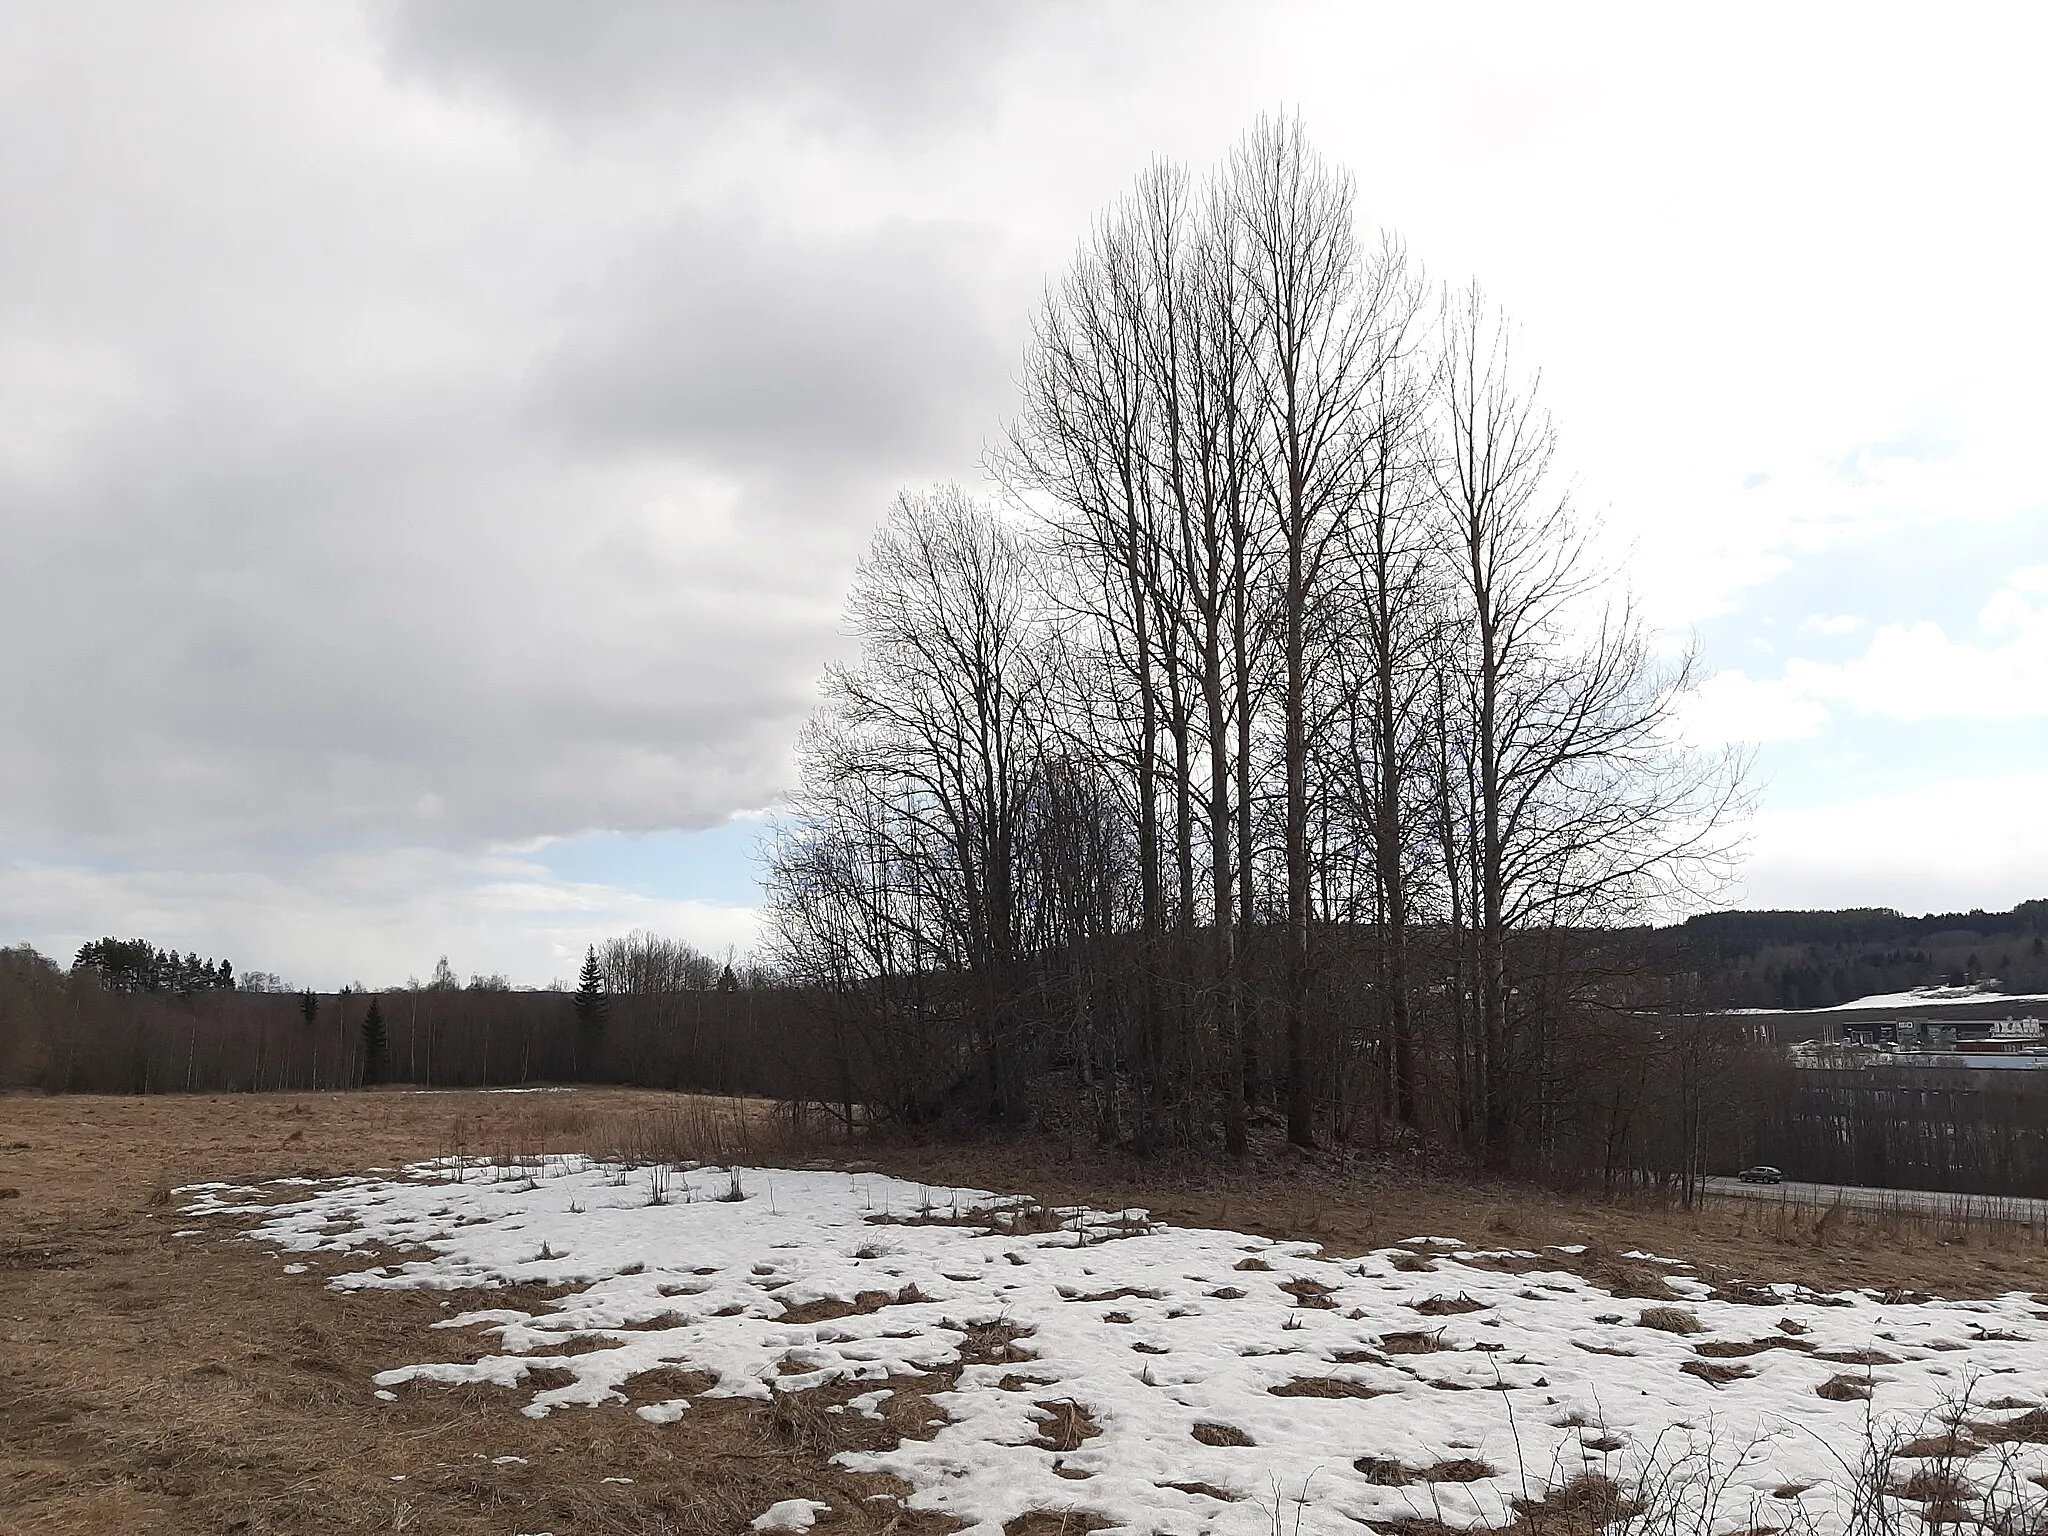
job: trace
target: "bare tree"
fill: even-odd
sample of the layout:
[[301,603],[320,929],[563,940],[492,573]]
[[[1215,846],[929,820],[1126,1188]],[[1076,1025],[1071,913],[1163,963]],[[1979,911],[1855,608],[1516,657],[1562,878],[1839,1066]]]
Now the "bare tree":
[[1387,242],[1369,259],[1357,247],[1351,177],[1328,166],[1311,148],[1298,120],[1266,118],[1254,128],[1231,160],[1228,197],[1242,236],[1238,248],[1258,340],[1259,400],[1269,439],[1264,491],[1272,507],[1279,578],[1280,678],[1284,774],[1286,1114],[1291,1141],[1313,1142],[1313,1088],[1307,1014],[1312,968],[1310,938],[1313,868],[1309,838],[1310,697],[1314,686],[1311,631],[1330,565],[1356,513],[1382,438],[1370,418],[1381,377],[1407,350],[1419,299],[1399,246]]
[[1280,1099],[1291,1140],[1352,1133],[1361,1117],[1421,1127],[1440,1083],[1464,1135],[1496,1152],[1584,1111],[1559,1090],[1559,1065],[1620,974],[1577,929],[1639,916],[1714,866],[1739,796],[1739,764],[1693,758],[1667,728],[1690,663],[1660,666],[1625,600],[1609,600],[1564,502],[1549,491],[1552,431],[1510,370],[1501,331],[1475,295],[1449,305],[1434,332],[1421,323],[1422,286],[1397,241],[1360,242],[1349,179],[1317,158],[1296,121],[1263,120],[1207,184],[1157,164],[1096,225],[1035,316],[1019,412],[996,464],[1016,520],[927,499],[898,508],[864,567],[851,610],[863,661],[833,676],[804,752],[806,795],[777,867],[777,909],[791,966],[848,994],[872,1059],[902,1049],[925,1073],[979,1062],[990,1106],[1013,1113],[1012,1072],[1071,1066],[1089,1086],[1102,1135],[1202,1140],[1218,1118],[1225,1147],[1242,1151],[1272,1032],[1283,1042]]
[[1514,930],[1614,921],[1688,881],[1711,880],[1732,849],[1731,823],[1742,802],[1742,763],[1736,757],[1703,758],[1685,751],[1673,728],[1673,705],[1694,681],[1691,656],[1659,668],[1640,622],[1625,600],[1610,599],[1566,498],[1550,489],[1555,430],[1513,368],[1507,329],[1475,287],[1446,301],[1435,389],[1441,441],[1434,468],[1444,551],[1464,608],[1458,665],[1476,815],[1471,863],[1478,1077],[1486,1148],[1504,1157],[1514,1134],[1517,1089],[1533,1081],[1543,1051],[1541,1010],[1517,1018],[1509,972],[1509,936]]
[[[878,974],[948,972],[965,988],[961,1020],[973,1037],[985,1109],[1001,1118],[1021,1109],[1009,1055],[1017,1029],[1025,912],[1019,901],[1020,840],[1037,773],[1043,702],[1025,544],[1014,529],[952,487],[900,499],[862,565],[847,612],[862,649],[857,663],[827,672],[826,705],[806,744],[806,778],[823,800],[809,809],[822,836],[789,852],[785,899],[863,903],[857,931],[871,929],[866,957],[835,949],[828,959],[854,979],[864,963]],[[830,936],[819,914],[789,913],[799,935]],[[791,958],[815,961],[813,950],[796,945]]]

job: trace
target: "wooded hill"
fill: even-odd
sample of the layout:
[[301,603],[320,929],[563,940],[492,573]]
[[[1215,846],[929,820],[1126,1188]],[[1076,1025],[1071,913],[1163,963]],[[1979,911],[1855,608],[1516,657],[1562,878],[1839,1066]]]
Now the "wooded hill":
[[1725,911],[1694,916],[1675,930],[1690,964],[1698,968],[1705,1000],[1718,1007],[1818,1008],[1921,986],[1995,982],[2000,991],[2048,992],[2048,900],[2035,899],[2001,912],[1981,910],[1909,916],[1888,908],[1799,911]]

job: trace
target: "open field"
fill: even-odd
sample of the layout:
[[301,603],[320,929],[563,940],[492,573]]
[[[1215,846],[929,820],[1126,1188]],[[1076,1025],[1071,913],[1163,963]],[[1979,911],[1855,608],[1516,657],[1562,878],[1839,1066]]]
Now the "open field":
[[[645,1173],[626,1190],[562,1154],[719,1155],[780,1164],[819,1157],[758,1120],[742,1135],[728,1106],[595,1090],[547,1095],[405,1094],[199,1099],[0,1099],[0,1243],[0,1529],[28,1531],[727,1531],[799,1493],[833,1506],[829,1530],[946,1530],[938,1515],[904,1508],[927,1437],[949,1433],[924,1415],[963,1371],[1020,1372],[1011,1341],[984,1334],[963,1354],[935,1311],[897,1345],[916,1374],[891,1397],[831,1416],[855,1396],[708,1397],[688,1372],[625,1382],[630,1403],[522,1414],[536,1394],[595,1380],[602,1327],[651,1332],[607,1314],[552,1350],[570,1363],[519,1385],[395,1385],[391,1402],[372,1395],[377,1373],[503,1357],[520,1336],[432,1326],[476,1307],[525,1314],[535,1326],[569,1321],[560,1284],[649,1274],[662,1259],[618,1253],[605,1265],[491,1293],[373,1284],[333,1290],[320,1279],[406,1263],[332,1203],[299,1235],[346,1241],[300,1255],[238,1236],[242,1223],[336,1194],[307,1185],[270,1186],[248,1215],[181,1216],[172,1185],[331,1176],[459,1153],[478,1192],[555,1191],[557,1220],[602,1199],[651,1198]],[[1710,1292],[1744,1279],[1981,1297],[2048,1291],[2048,1260],[2035,1233],[1905,1222],[1889,1233],[1841,1211],[1822,1225],[1744,1205],[1670,1214],[1391,1174],[1383,1168],[1274,1152],[1241,1173],[1146,1167],[1079,1148],[988,1145],[854,1152],[915,1183],[1028,1191],[1046,1203],[1148,1207],[1161,1222],[1320,1243],[1327,1258],[1356,1257],[1412,1236],[1454,1235],[1479,1248],[1536,1252],[1555,1301],[1526,1301],[1513,1292],[1541,1287],[1509,1262],[1410,1277],[1389,1259],[1319,1280],[1321,1259],[1291,1247],[1236,1281],[1253,1332],[1324,1351],[1310,1376],[1355,1374],[1364,1392],[1396,1361],[1426,1372],[1484,1367],[1482,1319],[1453,1314],[1408,1328],[1453,1346],[1408,1360],[1391,1348],[1385,1310],[1437,1291],[1465,1292],[1501,1319],[1545,1306],[1624,1318],[1622,1346],[1673,1380],[1689,1344],[1633,1325],[1648,1298],[1669,1297],[1707,1316],[1727,1303],[1673,1295],[1635,1249],[1691,1261],[1687,1279]],[[1164,1330],[1152,1347],[1189,1360],[1171,1304],[1135,1296],[1089,1328]],[[1217,1258],[1173,1253],[1134,1289],[1166,1291]],[[508,1280],[506,1255],[481,1249],[434,1279]],[[502,1205],[469,1213],[477,1242],[540,1218]],[[1816,1367],[1790,1346],[1738,1365],[1765,1380]],[[1390,1364],[1333,1365],[1338,1318]],[[1344,1306],[1285,1303],[1264,1290],[1306,1276]],[[919,1248],[933,1292],[961,1269],[959,1252]],[[886,1245],[974,1235],[951,1227],[876,1228]],[[1041,1432],[1078,1450],[1104,1426],[1073,1419]],[[793,1251],[755,1261],[810,1265],[798,1279],[829,1296],[814,1259]],[[1977,1313],[1978,1333],[2039,1331],[2041,1324]],[[1370,1401],[1312,1395],[1312,1415],[1362,1411]],[[1602,1372],[1647,1369],[1627,1357],[1575,1352]],[[1732,1403],[1701,1376],[1679,1382],[1711,1408]],[[1792,1304],[1741,1311],[1767,1334]],[[751,1273],[729,1241],[705,1265]],[[826,1201],[808,1219],[819,1232],[846,1214]],[[829,1459],[844,1449],[879,1458],[854,1471]],[[645,1219],[671,1220],[691,1208],[668,1202]],[[704,1209],[737,1221],[750,1201]],[[1846,1308],[1819,1320],[1836,1332],[1850,1325]],[[1147,1237],[1100,1250],[1138,1256]],[[1058,1225],[1024,1244],[1059,1247]],[[846,1350],[815,1331],[802,1347]],[[1853,1352],[1845,1336],[1810,1351]]]

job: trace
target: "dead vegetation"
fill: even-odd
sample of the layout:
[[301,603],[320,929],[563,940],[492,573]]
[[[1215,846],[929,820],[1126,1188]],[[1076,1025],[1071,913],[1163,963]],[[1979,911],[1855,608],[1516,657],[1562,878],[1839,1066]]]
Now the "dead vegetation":
[[1391,1458],[1365,1457],[1354,1462],[1354,1468],[1376,1485],[1396,1487],[1446,1482],[1467,1483],[1498,1475],[1498,1469],[1479,1459],[1468,1457],[1446,1459],[1427,1466],[1413,1467]]
[[2048,1408],[2036,1407],[2011,1419],[1979,1422],[1972,1426],[1976,1436],[1989,1444],[2023,1443],[2048,1446]]
[[1637,1322],[1640,1327],[1681,1335],[1693,1335],[1706,1331],[1696,1315],[1688,1310],[1676,1307],[1664,1306],[1644,1309],[1639,1315]]
[[[1611,1478],[1586,1472],[1541,1493],[1511,1499],[1512,1518],[1493,1530],[1512,1536],[1593,1536],[1610,1526],[1643,1513],[1642,1503],[1629,1497]],[[1416,1516],[1376,1522],[1379,1528],[1399,1536],[1462,1536],[1461,1528],[1432,1517]]]
[[1411,1309],[1424,1316],[1450,1316],[1484,1310],[1487,1304],[1477,1300],[1466,1294],[1452,1295],[1433,1295],[1423,1300],[1406,1303]]
[[1711,1361],[1697,1360],[1683,1363],[1679,1368],[1682,1373],[1696,1377],[1709,1385],[1717,1387],[1752,1376],[1754,1372],[1747,1366],[1736,1364],[1723,1364]]
[[[332,1293],[320,1283],[331,1264],[281,1276],[276,1256],[223,1232],[183,1240],[171,1186],[207,1179],[336,1174],[465,1150],[474,1157],[567,1151],[588,1135],[649,1148],[659,1129],[669,1151],[700,1131],[733,1148],[730,1105],[693,1117],[653,1094],[514,1095],[377,1093],[329,1097],[113,1100],[0,1098],[0,1165],[24,1193],[0,1218],[0,1530],[64,1536],[80,1533],[432,1532],[468,1536],[539,1530],[727,1536],[795,1488],[834,1505],[837,1531],[936,1536],[953,1522],[901,1508],[905,1486],[830,1465],[834,1448],[927,1430],[938,1416],[916,1382],[892,1383],[875,1420],[828,1410],[843,1385],[759,1403],[701,1396],[714,1383],[705,1374],[664,1368],[630,1380],[623,1406],[530,1419],[519,1412],[527,1394],[486,1387],[408,1387],[383,1403],[369,1389],[374,1372],[410,1362],[449,1298],[428,1293]],[[436,1335],[440,1359],[470,1359],[492,1351],[488,1338],[461,1331]],[[559,1286],[494,1289],[487,1304],[540,1309]],[[631,1407],[678,1398],[693,1404],[674,1424],[647,1424]],[[1010,1347],[993,1339],[975,1344],[984,1354]]]
[[1004,1536],[1080,1536],[1107,1528],[1112,1522],[1100,1514],[1079,1510],[1036,1510],[1004,1523]]
[[[450,1155],[515,1178],[531,1160],[589,1151],[641,1168],[727,1161],[795,1165],[856,1155],[931,1188],[932,1215],[951,1219],[954,1186],[1030,1190],[1036,1201],[961,1215],[999,1231],[1052,1231],[1072,1205],[1147,1207],[1158,1217],[1289,1240],[1314,1235],[1335,1255],[1381,1249],[1416,1232],[1512,1231],[1550,1266],[1667,1296],[1660,1272],[1620,1254],[1639,1248],[1686,1258],[1719,1290],[1768,1274],[1831,1290],[1853,1284],[1963,1296],[2048,1288],[2038,1247],[1984,1230],[1947,1247],[1840,1218],[1821,1244],[1757,1211],[1613,1205],[1407,1174],[1391,1178],[1335,1153],[1230,1169],[1131,1159],[1062,1143],[847,1147],[832,1131],[757,1104],[592,1089],[540,1094],[410,1093],[126,1099],[0,1097],[0,1185],[21,1191],[0,1210],[0,1528],[56,1533],[437,1531],[733,1532],[795,1489],[833,1504],[836,1531],[923,1536],[949,1524],[878,1497],[907,1490],[830,1466],[834,1450],[934,1432],[943,1377],[779,1392],[768,1404],[706,1397],[703,1374],[665,1369],[632,1379],[622,1406],[525,1418],[522,1393],[475,1387],[409,1388],[385,1404],[367,1390],[373,1372],[416,1360],[419,1337],[448,1313],[433,1292],[334,1293],[320,1283],[341,1261],[313,1255],[305,1276],[282,1276],[275,1256],[224,1236],[177,1240],[176,1186],[202,1180],[334,1175]],[[1001,1385],[1052,1402],[1020,1335],[996,1329],[969,1335],[967,1358],[1016,1366]],[[2015,1399],[2004,1418],[1973,1417],[1967,1434],[1985,1445],[2048,1443],[2048,1410]],[[1516,1512],[1517,1527],[1565,1532],[1594,1504],[1569,1499]],[[541,1311],[563,1286],[496,1288],[487,1304]],[[693,1405],[670,1425],[644,1423],[631,1407],[686,1398]],[[1870,1396],[1868,1366],[1818,1389],[1844,1400]],[[443,1332],[440,1359],[489,1353],[485,1338]],[[1242,1428],[1212,1422],[1194,1433],[1206,1445],[1250,1446]],[[1377,1341],[1387,1354],[1428,1353],[1421,1329]],[[725,1191],[724,1174],[689,1173],[697,1199]],[[1135,1216],[1089,1231],[1089,1241],[1144,1229]],[[844,1404],[886,1384],[876,1419]],[[880,1291],[857,1298],[854,1310],[917,1299]],[[1437,1262],[1411,1249],[1395,1261],[1418,1272]],[[1706,1361],[1742,1356],[1695,1346]]]
[[1296,1398],[1345,1399],[1364,1400],[1386,1395],[1386,1390],[1374,1388],[1362,1383],[1339,1377],[1321,1376],[1297,1378],[1267,1389],[1272,1396]]
[[[1797,1352],[1814,1353],[1813,1346],[1794,1336],[1772,1336],[1751,1341],[1719,1340],[1706,1340],[1693,1346],[1695,1353],[1704,1358],[1715,1359],[1743,1358],[1775,1349],[1783,1349]],[[1830,1358],[1822,1354],[1819,1358]]]
[[1041,1428],[1033,1443],[1043,1449],[1064,1453],[1075,1451],[1087,1440],[1098,1437],[1102,1431],[1084,1407],[1071,1398],[1034,1402]]
[[1434,1331],[1399,1331],[1382,1334],[1379,1338],[1380,1347],[1390,1355],[1430,1353],[1450,1348],[1444,1341],[1442,1328]]

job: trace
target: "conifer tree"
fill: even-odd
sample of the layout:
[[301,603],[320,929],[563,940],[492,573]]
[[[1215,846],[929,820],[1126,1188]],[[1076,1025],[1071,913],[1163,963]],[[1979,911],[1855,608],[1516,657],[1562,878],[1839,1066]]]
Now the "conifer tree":
[[315,1022],[318,1007],[316,995],[308,988],[300,993],[299,1006],[303,1019],[309,1027]]
[[372,997],[362,1023],[363,1055],[363,1083],[365,1087],[375,1085],[383,1080],[386,1065],[387,1039],[379,1001],[376,997]]
[[604,975],[594,947],[587,947],[585,960],[581,968],[573,1004],[576,1019],[583,1031],[594,1037],[601,1034],[608,1014],[609,997]]

